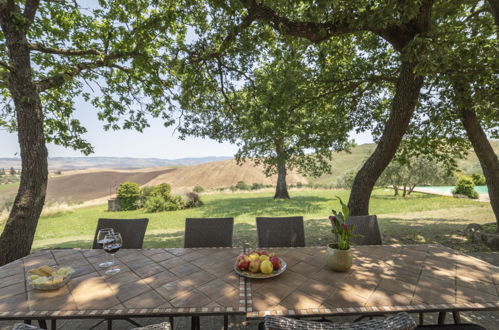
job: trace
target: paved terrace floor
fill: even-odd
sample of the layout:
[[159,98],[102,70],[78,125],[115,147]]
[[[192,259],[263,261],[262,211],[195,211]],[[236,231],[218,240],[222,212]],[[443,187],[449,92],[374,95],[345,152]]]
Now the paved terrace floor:
[[[461,312],[463,322],[469,322],[479,324],[483,326],[487,329],[498,329],[499,319],[499,312]],[[57,329],[80,330],[89,329],[97,320],[59,320]],[[258,329],[258,322],[254,321],[247,322],[244,316],[230,316],[229,321],[229,329]],[[203,317],[201,320],[201,329],[223,329],[223,317]],[[488,253],[474,253],[473,255],[499,267],[499,252],[490,252]],[[190,329],[190,318],[184,317],[179,317],[175,319],[175,329],[182,330],[186,330]],[[121,330],[134,328],[129,322],[117,320],[113,322],[113,329]],[[152,324],[165,321],[167,319],[151,318],[149,319],[142,319],[138,321],[144,325]],[[425,324],[437,323],[437,313],[425,314]],[[16,322],[8,321],[0,321],[0,330],[10,330]],[[352,320],[352,317],[336,317],[330,319],[340,322],[347,322]],[[107,329],[104,323],[94,329]],[[449,314],[446,321],[452,324],[452,318]],[[417,315],[413,315],[413,316],[417,322]]]

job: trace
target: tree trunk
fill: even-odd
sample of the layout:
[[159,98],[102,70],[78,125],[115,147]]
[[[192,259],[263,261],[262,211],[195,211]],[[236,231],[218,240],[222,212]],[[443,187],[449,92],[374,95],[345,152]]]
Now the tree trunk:
[[495,215],[497,226],[497,231],[499,234],[499,160],[487,138],[474,111],[462,109],[459,113],[461,121],[466,131],[468,137],[480,162],[486,181],[491,206]]
[[288,193],[286,179],[286,163],[284,159],[278,156],[279,157],[277,169],[278,171],[278,176],[277,180],[276,191],[274,197],[274,199],[290,199],[290,197]]
[[403,188],[403,192],[402,197],[406,197],[407,193],[407,187],[404,183]]
[[381,138],[374,152],[364,164],[355,177],[350,196],[349,205],[351,215],[368,215],[370,195],[377,180],[394,156],[406,131],[418,100],[420,90],[423,84],[424,78],[415,74],[414,69],[415,65],[410,62],[403,61],[401,65],[400,72],[396,85],[395,94],[393,99],[389,118],[386,124]]
[[499,0],[488,0],[488,2],[490,6],[491,12],[494,17],[496,26],[498,26],[499,28]]
[[48,176],[47,152],[44,135],[42,106],[36,86],[33,81],[28,44],[23,29],[11,21],[11,15],[6,11],[2,11],[0,20],[6,42],[10,63],[12,69],[9,75],[8,85],[15,107],[22,168],[19,189],[3,232],[0,237],[0,266],[29,254],[40,214],[44,205]]
[[406,195],[410,195],[412,193],[416,186],[416,184],[415,184],[411,186],[410,187],[408,191],[408,194]]
[[393,186],[394,190],[394,196],[398,196],[398,186],[393,185],[395,186]]

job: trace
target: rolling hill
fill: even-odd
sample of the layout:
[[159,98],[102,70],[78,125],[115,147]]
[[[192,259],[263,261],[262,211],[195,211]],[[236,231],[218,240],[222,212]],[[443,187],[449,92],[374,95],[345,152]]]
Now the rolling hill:
[[[226,156],[216,157],[211,156],[207,157],[188,158],[174,159],[146,158],[118,157],[50,157],[48,161],[49,165],[49,170],[53,171],[58,170],[70,170],[96,168],[131,169],[135,169],[155,167],[176,166],[186,166],[229,159],[232,157],[224,157]],[[20,158],[0,158],[0,168],[8,168],[13,167],[17,169],[21,168],[21,162]]]
[[[179,167],[156,167],[133,170],[105,169],[98,168],[64,171],[62,175],[52,175],[49,180],[47,195],[47,202],[82,202],[106,197],[114,194],[119,184],[125,181],[133,181],[143,185],[154,185],[165,182],[171,184],[174,190],[189,190],[198,185],[206,189],[213,189],[234,186],[239,180],[248,183],[275,184],[277,176],[267,177],[263,174],[263,168],[248,161],[239,167],[233,159],[228,160],[215,161],[194,165]],[[362,163],[374,150],[376,144],[366,144],[354,147],[350,153],[342,152],[334,154],[332,163],[333,167],[331,174],[327,174],[317,178],[308,178],[303,176],[295,171],[289,171],[287,180],[288,184],[294,184],[298,182],[324,184],[333,185],[349,171],[358,169]],[[467,158],[459,161],[459,168],[465,172],[472,173],[481,171],[475,153],[471,150]],[[12,185],[0,188],[0,210],[7,201],[12,200],[17,190],[17,186]],[[491,141],[495,150],[499,152],[499,140]]]
[[[336,153],[333,155],[332,166],[332,170],[331,174],[326,174],[318,178],[307,178],[310,183],[323,184],[336,184],[339,179],[345,176],[348,172],[357,170],[370,155],[374,150],[376,146],[375,144],[363,144],[351,149],[351,153],[343,152]],[[458,168],[462,171],[469,174],[474,173],[481,173],[481,168],[477,157],[472,148],[470,149],[467,157],[461,160],[458,160]],[[499,154],[499,140],[489,140],[496,153]]]
[[[155,185],[165,182],[170,184],[174,190],[189,190],[198,185],[206,189],[234,186],[239,180],[249,183],[275,184],[277,178],[274,176],[266,178],[261,167],[248,162],[241,166],[237,165],[234,159],[189,166],[173,168],[153,168],[133,170],[96,169],[68,171],[60,175],[50,175],[46,200],[48,204],[58,202],[77,203],[102,198],[107,196],[114,195],[120,183],[127,181],[132,181],[142,185]],[[11,186],[0,191],[0,210],[5,202],[13,199],[17,190],[17,186]],[[296,172],[290,171],[288,178],[288,183],[307,182],[305,178]]]

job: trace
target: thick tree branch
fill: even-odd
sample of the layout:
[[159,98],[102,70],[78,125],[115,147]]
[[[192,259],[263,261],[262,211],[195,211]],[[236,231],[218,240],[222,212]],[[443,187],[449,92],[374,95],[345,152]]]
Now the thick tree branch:
[[69,68],[64,72],[56,74],[52,76],[36,82],[37,87],[40,93],[48,89],[57,87],[61,86],[68,80],[76,76],[82,72],[88,70],[103,67],[117,67],[115,63],[112,62],[115,60],[126,59],[138,56],[138,52],[126,52],[124,53],[119,53],[108,55],[104,59],[90,62],[85,62],[79,63]]
[[279,14],[271,8],[254,0],[240,0],[246,7],[250,15],[254,17],[254,19],[264,20],[271,24],[274,28],[282,34],[305,38],[313,42],[318,43],[328,39],[333,35],[337,35],[350,33],[365,30],[373,30],[373,28],[366,23],[360,24],[353,24],[338,20],[323,23],[299,21],[293,21]]
[[95,49],[83,50],[62,49],[56,48],[47,47],[41,44],[37,43],[30,43],[28,48],[32,51],[38,51],[44,53],[50,54],[54,54],[66,56],[78,56],[95,55],[99,55],[103,56],[106,54],[103,52]]
[[428,31],[429,26],[429,22],[428,18],[431,13],[432,4],[434,0],[427,0],[423,1],[418,15],[413,19],[407,22],[401,22],[398,24],[392,24],[385,28],[381,29],[377,26],[377,22],[372,23],[370,20],[365,19],[366,15],[362,17],[358,17],[357,21],[336,20],[322,23],[302,21],[293,21],[281,15],[271,8],[254,0],[240,0],[246,7],[250,16],[255,20],[262,20],[268,22],[275,30],[284,35],[299,37],[307,39],[315,43],[319,43],[335,35],[347,34],[362,31],[370,31],[379,35],[392,44],[399,51],[413,38],[415,34]]
[[39,6],[40,2],[39,0],[26,0],[26,3],[24,9],[23,16],[27,19],[29,20],[30,24],[32,23],[34,19]]

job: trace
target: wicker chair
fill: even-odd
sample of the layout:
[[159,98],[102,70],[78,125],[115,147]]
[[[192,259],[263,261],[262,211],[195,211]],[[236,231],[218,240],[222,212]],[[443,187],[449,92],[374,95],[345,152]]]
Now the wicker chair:
[[232,247],[233,228],[234,218],[186,218],[185,229],[184,247],[187,248],[210,247]]
[[154,324],[137,328],[133,328],[132,330],[168,330],[172,329],[171,324],[168,322],[163,322],[165,323]]
[[460,324],[452,324],[430,325],[421,325],[416,327],[416,330],[469,330],[487,330],[487,329],[479,325],[467,323],[462,323]]
[[416,328],[416,322],[406,313],[399,313],[388,317],[361,322],[351,323],[343,323],[321,322],[308,321],[292,319],[283,317],[265,316],[264,327],[265,330],[343,330],[355,330],[359,329],[366,330],[410,330]]
[[120,233],[123,239],[123,249],[141,249],[142,247],[145,234],[148,223],[148,218],[136,219],[112,219],[100,218],[97,226],[94,238],[93,245],[92,249],[97,249],[101,248],[97,242],[97,234],[100,229],[105,228],[113,228],[115,231]]
[[[355,224],[355,229],[353,234],[358,235],[363,235],[360,237],[351,237],[351,242],[357,245],[381,245],[382,241],[377,219],[376,215],[368,215],[366,216],[351,216],[347,219],[346,224]],[[332,223],[333,227],[335,225]]]
[[260,248],[275,247],[304,247],[305,245],[304,225],[302,216],[298,216],[296,217],[257,217],[256,219],[258,238],[258,244]]
[[[185,248],[212,247],[231,247],[232,245],[234,218],[186,218],[185,228],[184,245]],[[200,316],[193,316],[191,319],[191,328],[196,329],[200,328]],[[227,328],[228,320],[227,315],[224,315],[224,328]]]

